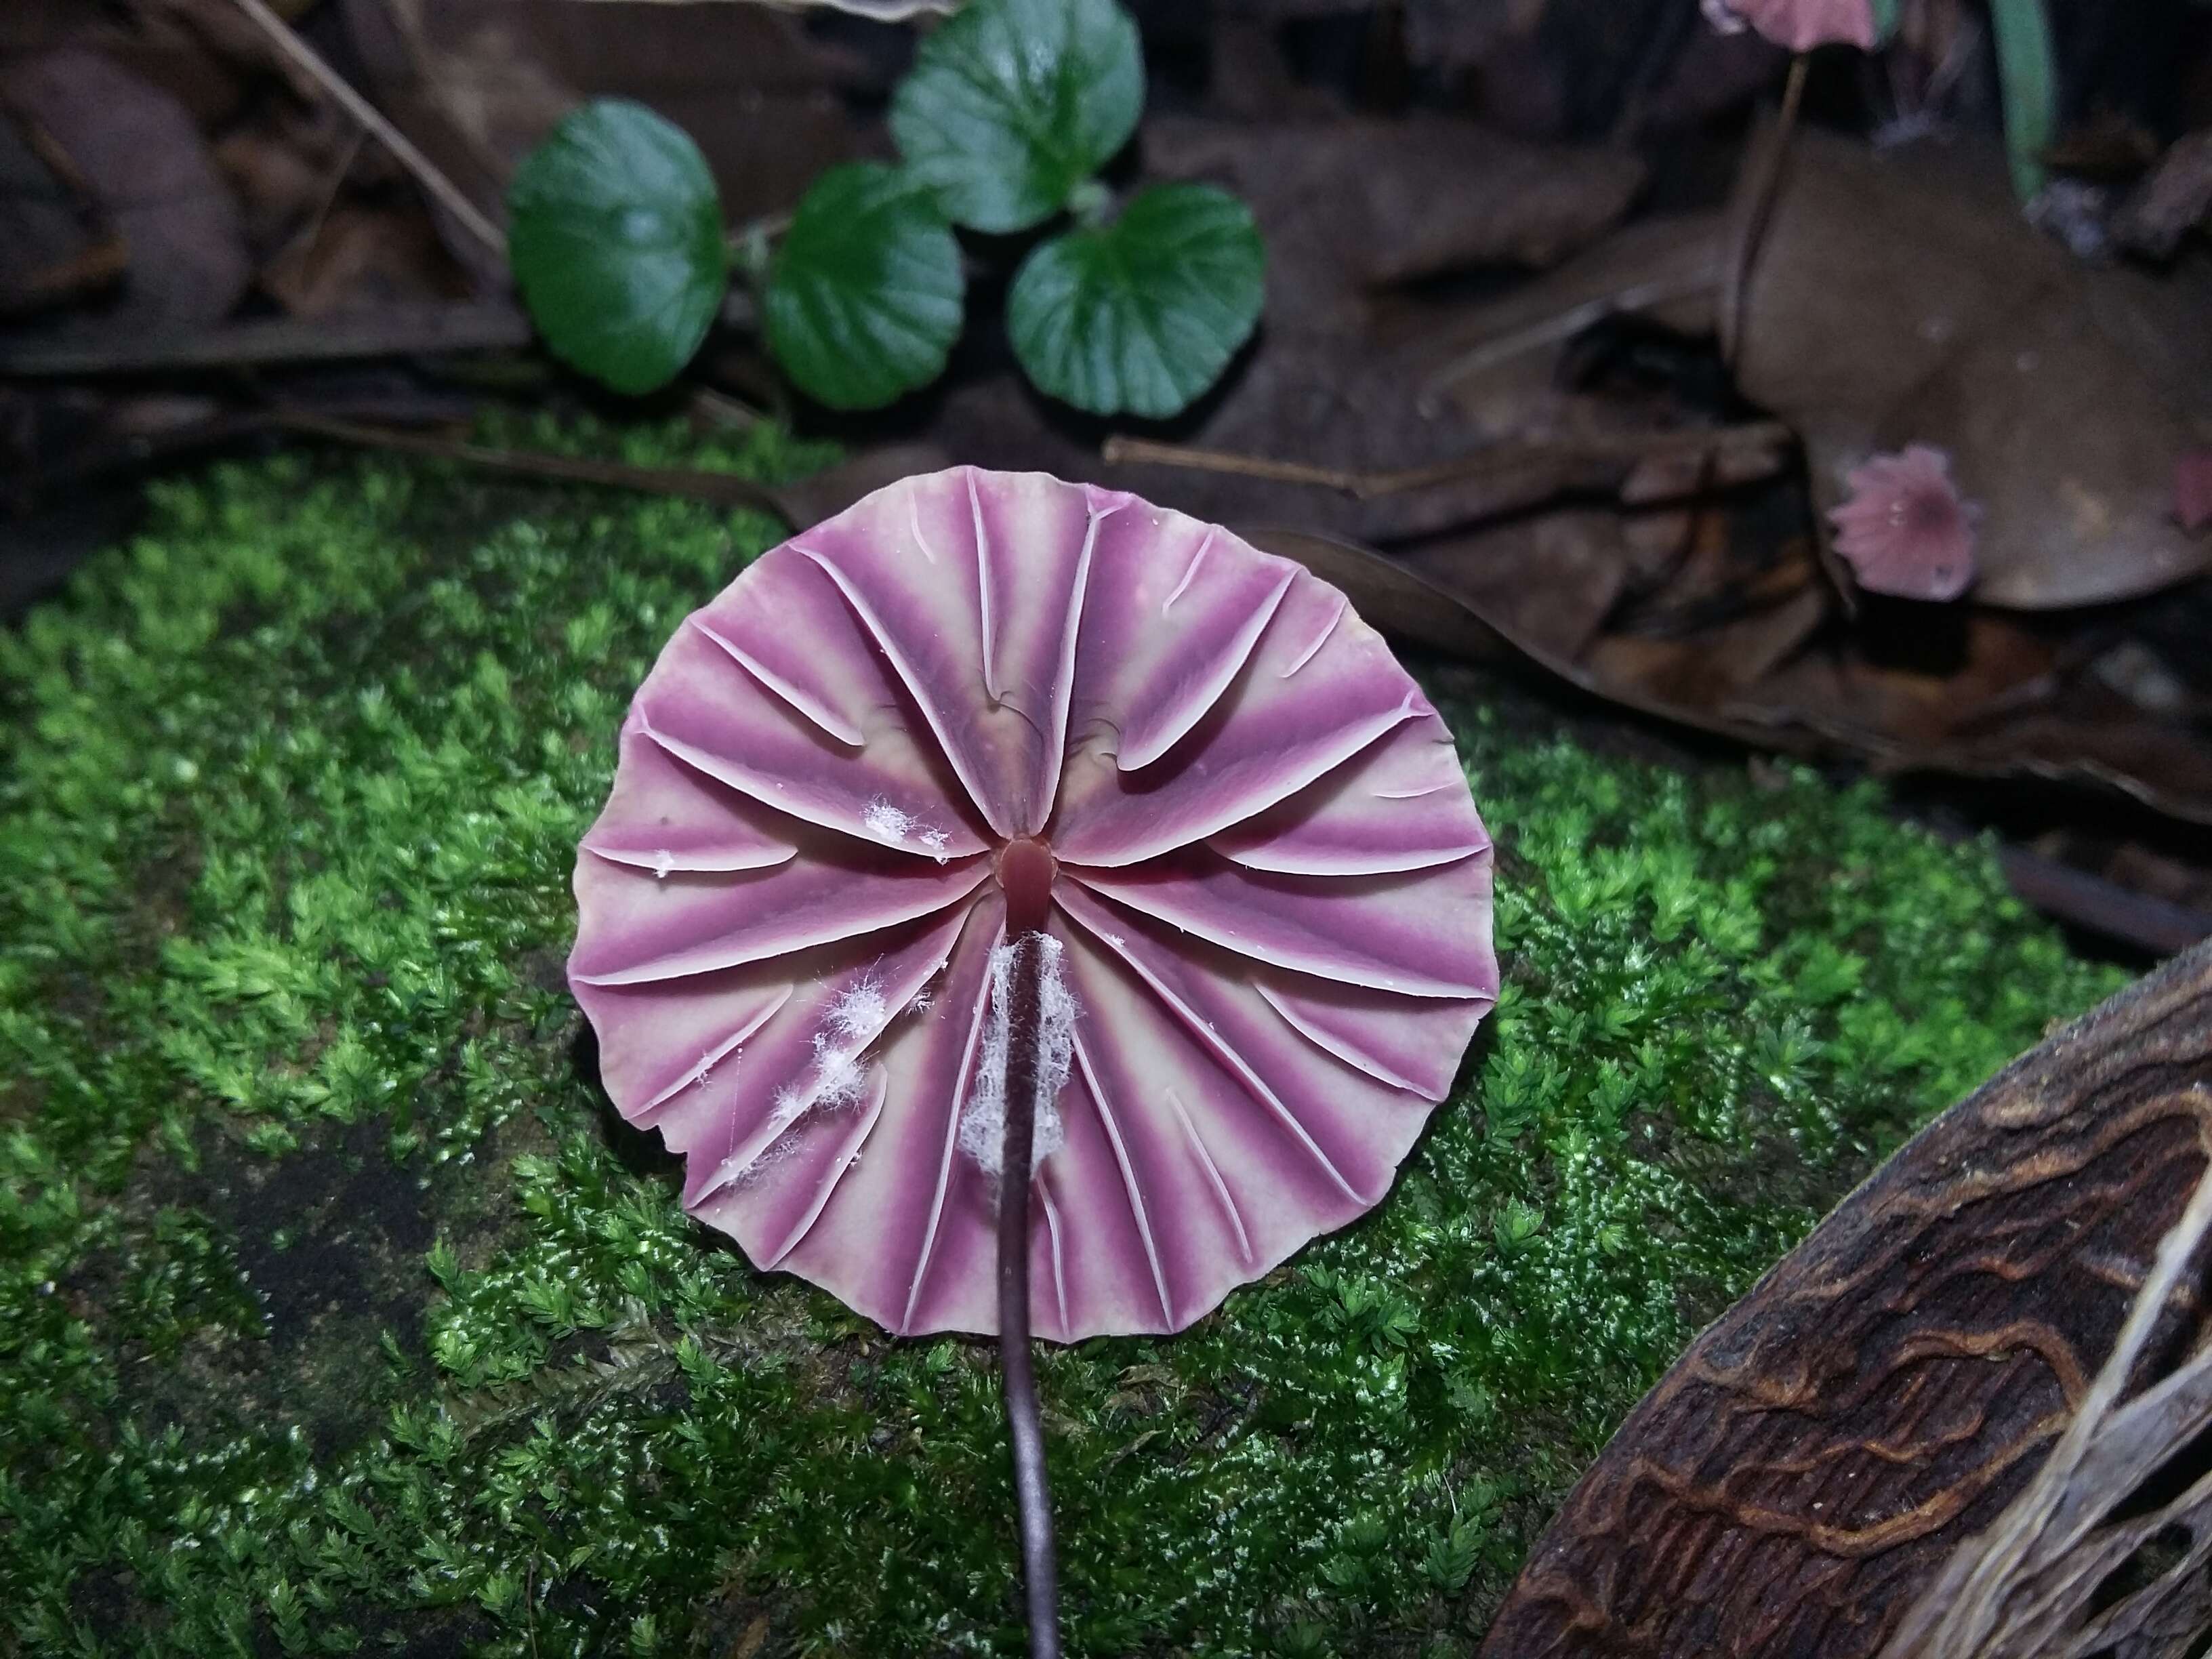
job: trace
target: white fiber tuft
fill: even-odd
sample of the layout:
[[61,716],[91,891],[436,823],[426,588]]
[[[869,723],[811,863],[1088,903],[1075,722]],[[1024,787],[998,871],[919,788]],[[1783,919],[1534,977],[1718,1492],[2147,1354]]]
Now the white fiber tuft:
[[887,841],[902,842],[915,829],[916,819],[884,798],[878,797],[871,801],[864,811],[862,823],[868,834]]
[[[1036,935],[1040,962],[1038,1048],[1033,1100],[1032,1172],[1064,1144],[1064,1127],[1057,1103],[1069,1072],[1079,1009],[1065,975],[1063,945],[1048,934]],[[1010,943],[994,948],[989,963],[988,1009],[973,1090],[958,1131],[958,1146],[988,1173],[997,1177],[1002,1171],[1006,1125],[1006,1091],[1010,1047],[1011,975],[1016,947]]]
[[1005,1121],[1005,1093],[1010,1032],[1009,988],[1015,947],[1009,943],[994,948],[988,963],[988,1009],[971,1097],[958,1128],[958,1146],[985,1170],[995,1177],[1002,1167]]
[[1040,935],[1039,944],[1042,957],[1039,1037],[1034,1103],[1034,1139],[1032,1170],[1063,1145],[1065,1130],[1057,1103],[1070,1071],[1079,1006],[1065,976],[1062,944],[1048,935]]
[[857,981],[836,999],[825,1019],[825,1030],[845,1041],[866,1041],[884,1024],[890,1010],[880,983],[872,975]]
[[755,1175],[782,1155],[778,1142],[798,1121],[817,1109],[836,1109],[858,1103],[867,1091],[868,1067],[861,1054],[888,1022],[892,1012],[880,981],[872,973],[854,981],[832,1000],[811,1040],[813,1066],[803,1080],[777,1090],[763,1133],[751,1142],[754,1150],[734,1154],[718,1174],[720,1180],[732,1181]]
[[854,981],[838,995],[824,1015],[823,1027],[811,1038],[815,1057],[813,1074],[805,1093],[806,1107],[839,1108],[858,1102],[865,1090],[866,1073],[860,1057],[861,1049],[878,1034],[891,1012],[880,982],[871,974]]
[[949,834],[941,829],[924,828],[920,820],[881,796],[872,799],[863,811],[862,824],[867,834],[881,841],[900,845],[915,844],[941,865],[948,860]]

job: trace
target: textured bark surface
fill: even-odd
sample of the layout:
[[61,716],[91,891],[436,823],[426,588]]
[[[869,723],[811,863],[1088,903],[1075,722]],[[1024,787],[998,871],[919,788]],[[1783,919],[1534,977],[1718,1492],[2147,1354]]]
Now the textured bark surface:
[[[2180,957],[2036,1048],[1915,1138],[1698,1340],[1631,1415],[1534,1549],[1482,1649],[1486,1659],[1551,1656],[1874,1656],[1954,1551],[1992,1524],[2041,1465],[2112,1348],[2136,1289],[2204,1170],[2212,1137],[2212,945]],[[2164,1375],[2204,1338],[2205,1253],[2198,1252],[2147,1342],[2135,1384]]]

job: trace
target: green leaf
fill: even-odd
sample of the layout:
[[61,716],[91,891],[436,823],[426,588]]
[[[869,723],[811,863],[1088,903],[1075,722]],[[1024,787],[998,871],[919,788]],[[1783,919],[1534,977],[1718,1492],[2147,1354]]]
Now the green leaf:
[[684,131],[641,105],[621,100],[595,100],[574,111],[520,163],[509,191],[511,264],[525,303],[554,354],[621,393],[650,392],[671,380],[695,354],[720,304],[728,278],[728,257],[716,189],[702,155]]
[[963,282],[957,245],[933,192],[910,175],[880,163],[861,162],[831,167],[818,178],[797,210],[773,264],[764,307],[767,337],[777,358],[803,391],[824,404],[842,410],[878,407],[939,374],[962,324]]
[[1264,299],[1265,248],[1248,208],[1235,198],[1209,185],[1176,184],[1151,187],[1131,201],[1117,221],[1099,229],[1076,229],[1032,251],[1014,277],[1007,300],[1008,326],[1016,354],[1032,381],[1045,392],[1093,413],[1164,417],[1182,410],[1215,381],[1255,325]]
[[937,190],[952,221],[981,231],[1004,233],[1027,229],[1064,207],[1073,190],[1127,142],[1141,112],[1145,89],[1137,31],[1130,17],[1114,0],[975,0],[923,40],[890,107],[890,129],[908,168]]
[[1420,1564],[1422,1573],[1437,1589],[1453,1595],[1463,1590],[1478,1565],[1488,1528],[1479,1516],[1454,1519],[1442,1534],[1432,1538]]
[[2057,121],[2057,79],[2051,33],[2043,0],[1993,0],[1991,14],[2002,100],[2007,149],[2015,191],[2023,202],[2040,191],[2046,176],[2043,158],[2055,138]]

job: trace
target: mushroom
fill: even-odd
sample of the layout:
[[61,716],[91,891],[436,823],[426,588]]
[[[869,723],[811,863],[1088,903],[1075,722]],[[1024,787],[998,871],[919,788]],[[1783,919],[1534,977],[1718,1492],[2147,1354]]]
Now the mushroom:
[[599,1033],[604,1081],[618,1110],[684,1155],[686,1209],[736,1239],[757,1267],[799,1273],[901,1336],[955,1330],[1001,1337],[1036,1651],[1052,1653],[1049,1544],[1029,1339],[1176,1330],[1383,1197],[1496,994],[1490,843],[1443,720],[1340,592],[1223,530],[1096,487],[963,468],[901,481],[768,553],[679,628],[635,697],[609,801],[580,845],[571,986]]
[[1847,473],[1848,498],[1830,512],[1837,553],[1850,565],[1859,585],[1869,592],[1913,599],[1948,601],[1960,597],[1974,579],[1977,508],[1964,500],[1951,477],[1948,454],[1928,445],[1913,444],[1897,454],[1875,456]]
[[1709,23],[1723,33],[1741,33],[1747,26],[1776,44],[1800,53],[1826,44],[1847,44],[1869,52],[1877,45],[1878,33],[1871,0],[1703,0],[1703,9]]

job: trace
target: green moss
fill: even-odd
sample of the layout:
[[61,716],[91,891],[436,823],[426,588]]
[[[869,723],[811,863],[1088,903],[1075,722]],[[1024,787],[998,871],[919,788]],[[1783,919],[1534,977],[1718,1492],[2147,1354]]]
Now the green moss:
[[[768,520],[680,503],[492,485],[434,470],[280,459],[161,488],[149,525],[0,647],[0,1603],[24,1651],[652,1653],[887,1654],[1018,1651],[1005,1457],[991,1354],[967,1342],[896,1343],[796,1281],[760,1276],[681,1215],[672,1162],[605,1109],[562,983],[571,848],[605,791],[619,712],[672,624],[774,535]],[[1596,757],[1444,676],[1480,801],[1499,834],[1507,991],[1452,1102],[1384,1206],[1173,1341],[1098,1340],[1044,1359],[1073,1650],[1085,1653],[1464,1653],[1549,1505],[1681,1345],[1910,1127],[2114,983],[2005,898],[1989,858],[1893,826],[1875,792],[1673,772]],[[622,439],[633,455],[786,476],[816,459],[767,434],[719,453],[653,431]]]

